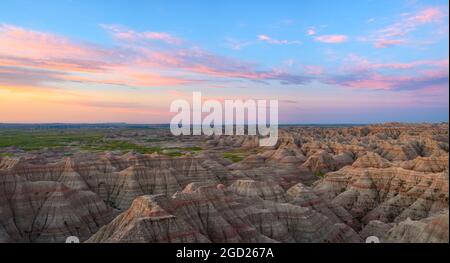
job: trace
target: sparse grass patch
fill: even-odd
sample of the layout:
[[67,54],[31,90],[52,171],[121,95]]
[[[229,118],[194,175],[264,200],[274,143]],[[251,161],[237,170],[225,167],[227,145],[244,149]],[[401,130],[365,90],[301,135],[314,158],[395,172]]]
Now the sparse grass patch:
[[225,159],[228,159],[232,161],[233,162],[239,162],[241,161],[246,157],[242,155],[237,153],[227,152],[222,154]]
[[12,153],[0,153],[0,157],[12,157],[16,155]]
[[[126,153],[132,151],[143,154],[147,154],[156,153],[173,157],[183,156],[186,152],[195,153],[203,149],[199,147],[178,147],[172,148],[150,147],[125,140],[115,139],[108,139],[105,132],[97,131],[70,131],[60,130],[38,131],[23,131],[10,130],[6,131],[0,131],[0,148],[13,147],[27,151],[39,150],[47,148],[52,148],[69,147],[92,152],[119,151]],[[157,138],[151,138],[146,141],[164,141]],[[70,156],[70,151],[63,155]],[[0,156],[6,156],[5,153]]]
[[82,133],[71,133],[59,131],[37,132],[5,131],[0,133],[0,148],[5,147],[16,147],[26,151],[39,150],[45,148],[54,148],[74,145],[93,144],[102,140],[104,136],[100,134],[88,132]]
[[198,152],[204,150],[200,147],[184,147],[179,149],[182,149],[180,150],[194,152]]
[[145,139],[144,142],[150,143],[161,142],[165,141],[164,139],[156,138],[147,138],[149,139]]
[[190,147],[180,148],[176,147],[172,148],[152,147],[149,147],[125,141],[116,140],[112,141],[105,142],[99,145],[87,146],[82,147],[84,150],[97,151],[120,151],[125,153],[133,151],[138,153],[145,154],[149,154],[156,153],[167,156],[172,157],[177,157],[185,155],[186,152],[194,153],[203,150],[199,147]]
[[162,154],[170,157],[177,157],[185,155],[181,152],[176,150],[166,150],[162,152]]
[[112,141],[107,141],[92,145],[85,145],[81,147],[83,150],[94,151],[116,151],[129,152],[134,151],[143,154],[150,154],[155,152],[159,153],[163,150],[159,147],[148,147],[140,145],[126,141],[118,140],[110,140]]
[[257,152],[257,150],[253,149],[249,150],[245,149],[236,149],[226,152],[223,153],[223,158],[228,159],[234,162],[239,162],[248,157],[249,155],[258,153]]
[[321,171],[316,171],[314,175],[319,178],[324,178],[326,174],[325,172]]
[[177,157],[185,155],[185,153],[189,152],[190,153],[196,153],[204,149],[200,148],[201,147],[182,147],[180,148],[176,147],[174,148],[167,148],[162,150],[161,153],[162,154],[173,157]]

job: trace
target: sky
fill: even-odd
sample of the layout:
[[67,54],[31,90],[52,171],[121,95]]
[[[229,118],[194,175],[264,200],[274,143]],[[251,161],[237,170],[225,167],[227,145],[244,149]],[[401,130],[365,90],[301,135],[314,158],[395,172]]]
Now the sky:
[[405,122],[432,122],[449,121],[449,31],[448,0],[341,0],[217,1],[195,0],[191,1],[59,0],[3,0],[0,9],[0,123],[40,123],[44,122],[87,123],[112,122],[143,123],[168,123],[174,114],[169,111],[171,102],[178,99],[191,100],[193,91],[201,91],[204,100],[247,99],[279,99],[279,123],[372,123],[398,121]]

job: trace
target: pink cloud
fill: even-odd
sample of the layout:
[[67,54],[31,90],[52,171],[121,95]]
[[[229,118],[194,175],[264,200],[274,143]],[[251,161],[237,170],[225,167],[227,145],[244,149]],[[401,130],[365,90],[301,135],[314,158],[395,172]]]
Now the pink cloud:
[[82,43],[77,43],[67,38],[59,36],[54,34],[28,30],[19,27],[8,25],[0,25],[0,54],[7,56],[12,56],[31,59],[44,59],[42,60],[53,58],[70,58],[74,59],[98,57],[111,55],[114,53],[96,46]]
[[341,43],[346,42],[348,39],[349,38],[345,35],[322,35],[314,38],[316,41],[324,43],[332,43],[330,44]]
[[121,26],[115,25],[102,25],[103,28],[107,30],[117,39],[125,41],[136,41],[140,40],[161,41],[168,44],[173,45],[178,45],[182,44],[182,40],[168,33],[164,32],[153,32],[149,31],[141,32],[134,31]]
[[0,66],[21,67],[27,67],[62,71],[85,72],[95,72],[102,71],[109,65],[114,63],[112,59],[117,55],[116,50],[104,48],[91,44],[74,41],[65,37],[50,33],[30,30],[10,25],[0,25]]
[[399,21],[383,29],[379,30],[379,33],[385,37],[394,37],[403,36],[414,30],[418,27],[425,24],[432,23],[441,22],[445,16],[441,10],[437,8],[426,8],[428,9],[421,10],[414,14],[410,14],[405,16]]
[[362,78],[353,80],[345,81],[339,84],[346,86],[354,88],[375,89],[388,90],[392,89],[393,85],[392,84],[392,79],[386,78],[382,76],[378,75],[374,75],[369,78]]
[[[186,79],[185,75],[204,75],[199,77],[208,80],[212,78],[240,78],[254,81],[277,80],[284,84],[293,83],[303,83],[306,79],[299,75],[290,74],[269,70],[259,70],[255,64],[214,54],[203,50],[195,46],[183,45],[184,46],[156,47],[145,42],[134,40],[147,39],[155,39],[172,43],[186,43],[170,35],[152,32],[141,32],[111,28],[117,36],[117,42],[114,48],[79,42],[66,37],[50,33],[35,31],[8,25],[0,25],[0,69],[14,68],[14,72],[0,72],[0,82],[21,85],[41,87],[43,82],[61,83],[68,82],[107,84],[142,87],[161,86],[177,86],[192,83],[193,79]],[[270,43],[287,44],[298,43],[293,41],[283,41],[270,39]],[[24,69],[31,68],[41,71],[33,75]],[[26,71],[27,77],[21,78]]]
[[317,34],[317,33],[314,27],[312,27],[307,30],[307,35],[312,36]]
[[396,69],[412,69],[420,66],[439,67],[444,68],[448,68],[449,64],[449,59],[447,58],[448,59],[436,60],[425,60],[415,61],[408,63],[401,63],[397,62],[391,63],[374,63],[369,66],[373,68]]
[[143,35],[144,38],[154,40],[159,40],[165,42],[169,44],[180,44],[181,42],[181,40],[177,38],[176,38],[171,35],[167,33],[161,32],[144,32]]
[[435,7],[431,7],[420,10],[413,14],[409,14],[403,15],[401,19],[394,23],[388,26],[377,31],[371,36],[367,38],[362,38],[373,42],[375,48],[386,48],[398,45],[407,43],[408,42],[405,38],[410,32],[414,31],[419,27],[431,23],[444,25],[445,23],[444,18],[448,16],[444,10],[449,7],[441,8]]
[[[166,35],[148,34],[149,32],[124,31],[122,38],[118,38],[114,48],[100,46],[78,42],[65,37],[43,32],[39,32],[11,26],[0,26],[0,82],[26,86],[41,86],[45,82],[72,82],[121,85],[134,87],[181,86],[199,81],[212,82],[217,78],[228,80],[240,79],[260,82],[269,81],[277,81],[282,84],[304,84],[314,80],[338,83],[336,84],[365,88],[396,89],[394,83],[406,88],[413,79],[407,78],[402,81],[394,76],[387,76],[381,71],[388,69],[403,70],[408,69],[413,70],[421,68],[420,76],[424,78],[420,84],[427,85],[425,80],[430,81],[446,82],[441,73],[432,76],[426,75],[425,70],[435,70],[439,67],[448,67],[448,59],[437,61],[416,61],[405,63],[374,63],[361,58],[356,58],[348,64],[353,65],[337,78],[327,75],[322,67],[314,66],[304,66],[302,73],[290,73],[289,70],[262,69],[255,64],[211,53],[181,41],[182,46],[160,47],[156,48],[146,42],[121,40],[137,34],[143,36],[147,33],[147,38],[164,38]],[[343,35],[325,35],[318,38],[329,43],[339,43],[348,39]],[[266,35],[260,35],[259,40],[271,43],[286,43],[273,39]],[[29,67],[40,71],[34,72],[26,71]],[[58,50],[52,53],[48,47]],[[32,43],[28,50],[27,43]]]
[[188,92],[184,92],[177,90],[168,90],[167,93],[169,95],[172,97],[191,97],[192,95],[192,94]]
[[374,44],[375,47],[378,48],[385,48],[393,46],[398,45],[405,43],[405,40],[393,39],[377,39]]
[[395,90],[419,90],[426,89],[432,86],[447,87],[449,82],[448,67],[448,59],[436,60],[421,60],[404,63],[399,62],[383,63],[374,63],[362,57],[355,55],[350,55],[346,58],[345,63],[336,76],[325,76],[324,82],[331,84],[335,84],[347,87],[362,89]]
[[391,69],[398,70],[417,69],[421,67],[422,69],[427,68],[435,68],[443,70],[448,69],[449,65],[449,60],[448,58],[436,60],[419,60],[408,62],[392,62],[386,63],[372,62],[365,58],[354,54],[350,54],[344,59],[345,64],[342,68],[346,71],[356,71],[381,70]]
[[144,87],[149,86],[176,86],[189,83],[193,81],[180,78],[167,76],[163,76],[155,74],[143,72],[144,73],[135,72],[137,73],[128,74],[131,79],[131,83],[126,82],[128,85],[133,86],[140,86]]
[[[92,83],[124,85],[133,86],[162,86],[181,85],[191,82],[181,77],[165,76],[153,72],[151,67],[141,70],[136,69],[136,60],[146,56],[148,52],[139,51],[140,55],[130,53],[123,59],[118,55],[127,53],[121,49],[100,47],[95,45],[78,42],[65,37],[50,33],[35,31],[9,25],[0,25],[0,67],[1,71],[0,82],[4,84],[9,83],[18,86],[28,85],[41,87],[43,82],[47,81],[54,82],[62,82],[66,81]],[[179,64],[175,57],[159,52],[152,52],[150,56],[155,62],[152,66],[171,65]],[[160,39],[166,40],[167,35],[147,32],[142,34],[147,38]],[[29,70],[27,68],[37,69],[39,73]],[[79,73],[85,73],[80,77]]]
[[445,92],[446,90],[447,94],[449,90],[445,87],[439,86],[431,86],[419,91],[423,94],[432,95],[439,95]]
[[271,39],[269,36],[265,35],[259,35],[258,38],[259,40],[264,41],[270,41]]
[[310,75],[316,75],[314,76],[322,75],[324,72],[324,68],[320,66],[307,65],[309,66],[303,66],[305,74]]
[[231,38],[226,38],[225,41],[224,45],[232,49],[233,50],[239,50],[243,49],[243,48],[253,44],[253,42],[247,41],[243,41]]
[[376,73],[371,73],[363,75],[357,74],[351,74],[329,79],[328,82],[334,84],[340,85],[353,88],[364,89],[389,90],[420,90],[425,89],[431,86],[439,86],[443,87],[448,86],[449,77],[448,76],[448,72],[436,71],[432,74],[424,74],[416,76],[389,76]]
[[258,40],[266,42],[270,44],[282,45],[297,44],[301,44],[301,41],[297,40],[283,40],[273,39],[270,37],[266,35],[260,35],[256,38],[258,38]]
[[408,20],[412,22],[424,24],[425,23],[440,21],[444,18],[444,14],[442,10],[439,8],[433,7],[431,8],[427,8],[418,12],[418,13],[410,17],[409,18]]
[[177,86],[191,83],[194,81],[184,77],[168,75],[164,75],[150,71],[146,68],[141,68],[130,65],[117,65],[109,67],[107,71],[97,73],[84,76],[80,76],[69,74],[62,76],[60,80],[85,83],[104,84],[125,86],[132,87],[146,87]]
[[263,72],[261,73],[249,71],[241,71],[233,70],[233,67],[228,70],[223,70],[209,66],[203,65],[197,65],[189,69],[191,70],[198,73],[215,76],[221,77],[234,78],[256,79],[264,79],[269,78],[273,76],[273,74],[269,72],[265,73]]

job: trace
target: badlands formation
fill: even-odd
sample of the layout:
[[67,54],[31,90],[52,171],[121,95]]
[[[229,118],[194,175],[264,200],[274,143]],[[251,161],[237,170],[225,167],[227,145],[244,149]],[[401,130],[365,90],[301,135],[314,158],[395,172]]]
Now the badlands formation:
[[[382,242],[449,242],[449,176],[448,172],[449,144],[448,124],[391,124],[354,127],[281,127],[279,143],[273,148],[259,148],[257,138],[249,136],[193,137],[172,137],[163,131],[159,144],[195,145],[202,149],[176,156],[170,156],[159,153],[148,154],[114,151],[80,151],[70,156],[58,155],[47,149],[10,156],[0,156],[0,242],[64,242],[67,236],[78,236],[81,241],[90,243],[101,242],[364,242],[368,236],[378,236]],[[117,138],[124,137],[139,145],[153,130],[144,130],[125,134],[118,132]]]

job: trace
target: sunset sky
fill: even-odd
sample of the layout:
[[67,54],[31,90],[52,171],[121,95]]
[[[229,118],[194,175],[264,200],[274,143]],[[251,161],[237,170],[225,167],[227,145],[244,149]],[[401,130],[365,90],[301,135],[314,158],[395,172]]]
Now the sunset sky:
[[0,7],[0,122],[90,122],[167,123],[173,114],[169,112],[170,103],[176,99],[190,99],[193,91],[201,91],[205,99],[280,99],[280,123],[368,123],[392,121],[423,122],[448,121],[449,95],[449,21],[447,0],[407,0],[299,1],[192,1],[46,0],[3,0]]

